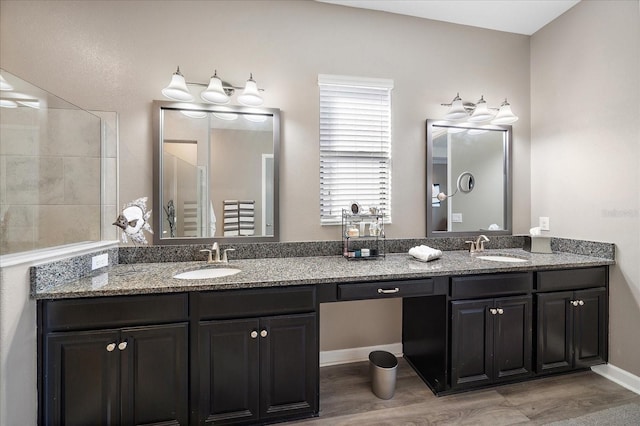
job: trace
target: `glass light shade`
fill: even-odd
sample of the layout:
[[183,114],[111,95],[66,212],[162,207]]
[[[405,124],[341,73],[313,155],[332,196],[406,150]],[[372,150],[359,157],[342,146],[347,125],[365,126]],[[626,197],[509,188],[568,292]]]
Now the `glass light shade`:
[[486,133],[490,130],[486,129],[469,129],[468,134],[471,135],[477,135]]
[[206,112],[202,111],[201,111],[181,110],[181,113],[186,116],[191,118],[200,119],[206,118],[207,114]]
[[449,120],[457,120],[467,118],[468,114],[464,107],[461,99],[457,95],[454,99],[448,112],[445,114],[444,119]]
[[259,93],[259,91],[256,83],[253,79],[251,74],[249,81],[248,79],[242,94],[238,96],[238,102],[246,106],[259,106],[263,104],[263,100]]
[[225,92],[222,83],[221,79],[217,77],[217,73],[214,73],[214,76],[211,77],[209,84],[205,91],[202,92],[200,96],[206,102],[217,104],[225,104],[229,102],[230,98]]
[[[217,118],[222,120],[231,121],[235,120],[238,118],[238,114],[234,112],[231,108],[227,107],[219,107],[216,112],[212,112],[212,115]],[[230,112],[225,112],[228,111]]]
[[258,123],[266,121],[268,117],[265,115],[243,114],[244,118],[249,121]]
[[4,99],[0,99],[0,107],[5,108],[17,108],[17,103],[11,100]]
[[13,90],[13,86],[10,84],[0,75],[0,90],[3,91],[9,91]]
[[487,121],[493,118],[494,114],[489,110],[487,106],[486,101],[485,102],[482,96],[476,105],[476,107],[473,113],[469,118],[468,121],[473,122],[480,122]]
[[181,74],[178,67],[178,71],[172,75],[171,81],[169,85],[161,91],[164,96],[172,100],[178,101],[189,102],[193,101],[193,97],[190,93],[186,85],[185,77]]
[[505,101],[501,106],[495,118],[490,122],[493,124],[510,124],[518,120],[518,118],[512,111],[509,103],[505,99]]

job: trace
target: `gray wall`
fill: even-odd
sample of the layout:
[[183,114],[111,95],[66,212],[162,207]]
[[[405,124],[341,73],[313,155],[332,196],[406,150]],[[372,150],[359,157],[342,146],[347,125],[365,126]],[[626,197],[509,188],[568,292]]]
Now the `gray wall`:
[[552,236],[615,242],[617,266],[611,269],[609,363],[640,376],[640,261],[640,85],[640,10],[638,1],[583,1],[531,37],[532,141],[531,147],[532,167],[532,223],[537,223],[539,216],[549,216]]

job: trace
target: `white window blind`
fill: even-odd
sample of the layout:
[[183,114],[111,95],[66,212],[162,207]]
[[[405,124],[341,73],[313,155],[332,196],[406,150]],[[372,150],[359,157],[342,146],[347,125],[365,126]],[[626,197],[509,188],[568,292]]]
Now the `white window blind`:
[[382,209],[385,215],[385,223],[391,223],[391,91],[393,87],[393,80],[323,75],[319,75],[318,80],[320,91],[320,202],[321,224],[340,224],[342,208],[348,208],[353,200],[366,208],[374,206]]

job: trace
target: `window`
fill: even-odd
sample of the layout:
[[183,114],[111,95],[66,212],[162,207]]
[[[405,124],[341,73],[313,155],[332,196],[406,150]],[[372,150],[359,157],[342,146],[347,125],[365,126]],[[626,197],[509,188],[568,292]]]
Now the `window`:
[[375,206],[381,208],[385,215],[385,223],[391,223],[391,91],[393,87],[393,80],[323,75],[319,75],[318,82],[320,89],[320,208],[321,224],[341,224],[342,208],[348,208],[353,200],[366,208]]

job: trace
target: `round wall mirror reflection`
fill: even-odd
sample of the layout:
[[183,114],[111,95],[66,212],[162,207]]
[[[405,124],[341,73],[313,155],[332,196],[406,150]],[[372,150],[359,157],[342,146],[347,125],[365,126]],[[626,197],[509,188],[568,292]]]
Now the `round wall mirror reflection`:
[[464,193],[470,193],[473,189],[475,184],[475,180],[473,174],[467,171],[460,174],[457,180],[457,189]]

